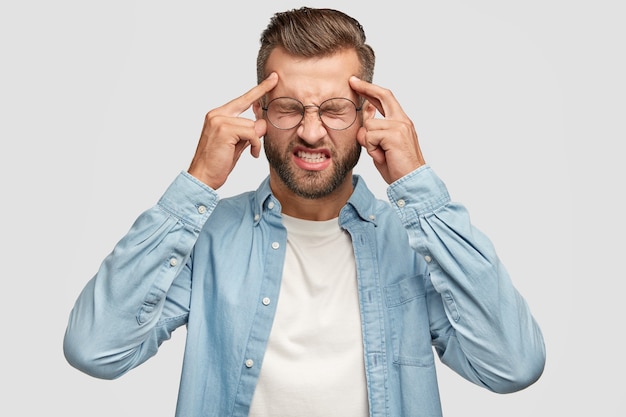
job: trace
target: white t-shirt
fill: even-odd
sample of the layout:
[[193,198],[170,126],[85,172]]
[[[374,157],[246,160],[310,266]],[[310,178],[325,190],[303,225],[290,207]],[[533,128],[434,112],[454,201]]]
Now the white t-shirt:
[[350,235],[339,227],[338,219],[323,221],[308,221],[283,215],[283,222],[288,232],[286,257],[276,314],[251,407],[250,417],[368,417],[368,406],[355,261]]

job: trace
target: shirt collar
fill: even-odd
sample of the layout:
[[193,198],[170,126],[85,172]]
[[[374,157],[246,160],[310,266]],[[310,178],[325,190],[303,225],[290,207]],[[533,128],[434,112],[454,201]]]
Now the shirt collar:
[[356,214],[361,220],[372,223],[376,226],[376,219],[375,215],[376,211],[376,199],[367,186],[363,178],[358,175],[353,175],[353,192],[346,205],[341,211],[340,216],[340,222],[343,224]]
[[[353,192],[347,203],[342,209],[340,213],[340,223],[343,224],[356,216],[364,221],[376,224],[375,209],[376,198],[368,188],[361,176],[357,175],[353,175],[352,179],[353,183]],[[269,175],[262,182],[256,190],[254,199],[255,219],[257,223],[260,219],[261,215],[267,208],[280,214],[280,203],[272,193],[269,182]]]

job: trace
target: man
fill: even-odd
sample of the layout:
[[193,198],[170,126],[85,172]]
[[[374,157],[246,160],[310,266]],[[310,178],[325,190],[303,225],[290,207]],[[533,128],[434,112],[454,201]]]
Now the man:
[[[155,206],[142,214],[82,291],[71,313],[64,342],[65,356],[73,366],[98,378],[116,378],[150,358],[178,326],[187,326],[187,340],[176,416],[441,416],[433,349],[445,363],[468,380],[501,394],[522,389],[539,379],[546,359],[542,335],[523,298],[515,289],[489,240],[471,225],[465,207],[451,202],[444,184],[424,161],[413,125],[391,92],[372,83],[374,55],[358,22],[337,10],[303,8],[276,14],[262,35],[257,66],[259,84],[243,95],[208,113],[190,168],[176,178]],[[269,164],[269,175],[256,191],[218,201],[217,192],[246,148],[257,158],[263,145]],[[387,203],[375,199],[360,177],[351,174],[363,147],[389,186]],[[252,106],[256,121],[239,117]]]

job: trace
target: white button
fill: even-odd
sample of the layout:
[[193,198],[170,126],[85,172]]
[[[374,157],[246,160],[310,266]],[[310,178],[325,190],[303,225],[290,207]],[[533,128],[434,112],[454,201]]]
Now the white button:
[[430,256],[426,255],[427,256],[424,256],[425,261],[428,263],[429,263],[433,260],[432,259]]
[[249,368],[253,367],[254,363],[255,362],[251,359],[247,359],[245,362],[245,366],[248,368]]
[[257,213],[254,217],[254,221],[258,221],[260,219],[260,215],[258,214]]
[[270,302],[270,298],[266,297],[265,296],[262,300],[262,304],[266,306],[268,306],[269,305],[271,301]]
[[280,246],[281,245],[277,242],[273,242],[271,245],[272,248],[274,249],[278,249]]
[[371,220],[375,220],[376,216],[375,218],[375,215],[371,214],[373,215],[369,215],[369,219]]
[[198,207],[198,213],[201,214],[205,214],[207,210],[206,206],[202,205]]
[[274,202],[270,201],[268,204],[268,208],[271,209],[273,209],[275,205]]
[[406,202],[402,199],[398,200],[397,203],[398,207],[402,207],[401,208],[405,206],[406,204]]
[[177,259],[175,258],[171,258],[169,262],[170,266],[174,267],[175,266],[177,265]]

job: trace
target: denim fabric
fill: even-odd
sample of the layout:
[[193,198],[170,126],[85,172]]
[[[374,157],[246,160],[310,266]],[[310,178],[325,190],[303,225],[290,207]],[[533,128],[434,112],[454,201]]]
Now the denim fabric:
[[[174,180],[157,204],[143,213],[106,259],[81,293],[71,313],[64,341],[65,356],[72,366],[98,378],[115,379],[150,358],[177,327],[186,326],[187,336],[176,417],[223,416],[246,416],[255,390],[278,299],[287,238],[281,219],[281,207],[265,179],[257,190],[219,201],[217,193],[183,172]],[[441,410],[436,377],[434,354],[466,379],[495,392],[506,393],[525,388],[541,375],[546,358],[542,335],[525,302],[512,283],[488,238],[472,226],[464,206],[451,202],[445,186],[429,166],[424,166],[392,184],[388,190],[389,202],[375,199],[359,176],[354,177],[354,193],[340,213],[340,224],[351,236],[355,254],[361,313],[370,416],[441,416]]]

